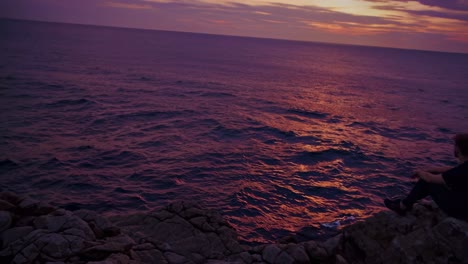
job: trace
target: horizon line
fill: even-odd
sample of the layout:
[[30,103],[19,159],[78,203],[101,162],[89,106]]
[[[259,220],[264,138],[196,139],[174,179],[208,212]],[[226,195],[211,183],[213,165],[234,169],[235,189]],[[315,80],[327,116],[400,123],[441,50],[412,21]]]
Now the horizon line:
[[181,31],[149,28],[141,28],[121,26],[110,25],[92,24],[72,22],[56,21],[51,21],[30,19],[20,18],[4,17],[0,17],[0,20],[12,20],[30,22],[46,23],[59,24],[64,24],[80,26],[100,27],[118,29],[125,29],[136,30],[153,31],[168,32],[177,33],[194,34],[214,36],[255,39],[281,41],[302,43],[307,44],[316,44],[329,45],[344,46],[361,47],[383,49],[389,49],[405,51],[412,51],[423,52],[440,53],[455,54],[468,55],[468,52],[449,51],[439,50],[417,49],[397,47],[387,46],[379,46],[356,44],[345,43],[304,40],[296,39],[274,38],[254,36],[238,35],[221,34],[202,32]]

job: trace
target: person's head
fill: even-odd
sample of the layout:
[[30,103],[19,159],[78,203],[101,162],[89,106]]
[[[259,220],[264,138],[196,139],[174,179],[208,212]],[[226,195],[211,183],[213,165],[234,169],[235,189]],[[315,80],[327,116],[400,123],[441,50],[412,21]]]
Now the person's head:
[[455,155],[460,161],[461,162],[467,161],[468,159],[468,133],[463,133],[465,134],[459,134],[455,135],[454,139],[455,151]]

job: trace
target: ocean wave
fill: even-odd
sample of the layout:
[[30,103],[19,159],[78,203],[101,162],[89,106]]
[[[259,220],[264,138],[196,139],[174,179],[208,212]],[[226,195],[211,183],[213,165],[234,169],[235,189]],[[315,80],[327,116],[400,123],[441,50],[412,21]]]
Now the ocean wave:
[[69,99],[61,100],[50,103],[49,103],[45,106],[50,107],[65,107],[70,106],[89,105],[87,106],[96,104],[97,103],[93,101],[88,99],[82,98],[80,99]]
[[20,167],[19,163],[16,162],[10,159],[3,159],[5,160],[0,160],[0,171],[2,172],[6,172],[16,168]]
[[302,116],[314,119],[324,119],[328,117],[329,117],[330,114],[328,113],[317,111],[308,110],[304,109],[296,108],[290,108],[292,109],[288,109],[287,112]]
[[[90,122],[89,127],[91,129],[95,129],[98,127],[105,127],[113,125],[120,125],[124,124],[128,126],[129,124],[124,122],[132,122],[153,121],[160,122],[163,120],[172,119],[178,117],[182,117],[186,118],[195,114],[196,112],[191,110],[175,111],[156,111],[144,110],[142,111],[134,112],[119,114],[102,114]],[[158,124],[151,127],[143,128],[142,131],[152,131],[152,129],[160,129],[164,128],[162,124]]]
[[41,164],[39,166],[40,169],[54,170],[63,169],[69,165],[65,162],[60,160],[56,157],[54,157]]
[[251,131],[254,135],[260,132],[262,134],[267,134],[272,135],[278,138],[292,138],[297,137],[297,133],[291,130],[287,131],[273,127],[269,126],[262,126],[258,127],[250,127],[245,130]]
[[196,112],[191,110],[173,111],[158,111],[144,110],[142,111],[135,112],[120,114],[116,115],[115,118],[120,119],[133,119],[131,120],[139,119],[160,118],[166,119],[167,118],[171,118],[179,116],[184,116],[191,115],[195,113]]
[[109,166],[119,165],[122,166],[131,166],[132,163],[138,162],[142,162],[147,159],[146,158],[146,157],[142,155],[135,152],[129,151],[112,150],[110,151],[105,151],[98,154],[97,153],[97,158],[95,162],[100,165]]
[[358,149],[353,150],[341,148],[328,148],[323,150],[311,151],[306,151],[298,152],[289,159],[293,162],[301,164],[307,164],[311,165],[315,164],[319,162],[328,161],[339,159],[343,159],[345,160],[351,158],[357,160],[363,161],[364,160],[368,160],[368,158],[363,152]]
[[209,97],[220,98],[231,97],[235,97],[237,96],[231,93],[221,92],[203,92],[199,95],[202,97]]

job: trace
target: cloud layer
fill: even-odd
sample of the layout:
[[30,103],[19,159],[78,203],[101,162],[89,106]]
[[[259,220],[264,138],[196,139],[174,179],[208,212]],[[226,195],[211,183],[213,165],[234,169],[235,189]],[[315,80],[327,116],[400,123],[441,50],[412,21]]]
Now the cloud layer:
[[222,34],[261,37],[383,46],[463,52],[468,52],[468,0],[421,0],[417,1],[397,0],[361,0],[297,1],[271,0],[248,1],[244,0],[178,0],[84,0],[80,1],[64,0],[1,0],[0,5],[0,16],[5,17],[104,25]]

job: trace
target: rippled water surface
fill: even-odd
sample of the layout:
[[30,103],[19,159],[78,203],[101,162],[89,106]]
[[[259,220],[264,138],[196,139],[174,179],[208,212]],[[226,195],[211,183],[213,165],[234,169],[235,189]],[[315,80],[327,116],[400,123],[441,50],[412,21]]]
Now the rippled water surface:
[[0,170],[0,188],[34,196],[71,209],[93,209],[107,214],[146,211],[179,199],[196,201],[206,207],[220,210],[237,230],[244,241],[253,242],[272,241],[295,232],[306,238],[323,235],[336,226],[335,221],[351,222],[382,210],[382,197],[396,195],[411,188],[410,172],[417,167],[454,164],[451,137],[454,133],[468,131],[468,55],[221,36],[72,25],[0,20]]

